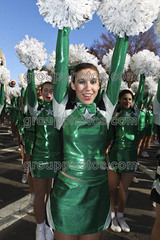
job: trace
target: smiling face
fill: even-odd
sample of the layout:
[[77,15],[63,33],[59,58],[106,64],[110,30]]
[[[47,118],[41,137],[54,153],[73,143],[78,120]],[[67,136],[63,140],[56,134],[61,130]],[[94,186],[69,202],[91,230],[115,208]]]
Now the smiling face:
[[53,97],[53,84],[51,83],[47,83],[43,85],[42,90],[42,96],[45,102],[49,102],[52,101]]
[[131,107],[132,101],[132,95],[129,93],[124,94],[120,99],[119,97],[119,102],[121,107],[127,109]]
[[77,72],[75,80],[75,82],[71,82],[71,88],[76,91],[76,95],[77,97],[82,103],[87,104],[91,104],[97,96],[100,85],[98,77],[98,73],[97,71],[93,69],[87,68],[88,69],[83,69]]

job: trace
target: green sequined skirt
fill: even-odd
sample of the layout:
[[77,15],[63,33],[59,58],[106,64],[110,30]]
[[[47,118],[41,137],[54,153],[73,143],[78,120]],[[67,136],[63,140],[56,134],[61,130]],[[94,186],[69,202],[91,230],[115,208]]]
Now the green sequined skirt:
[[59,232],[70,235],[81,235],[92,234],[100,231],[108,227],[110,223],[110,201],[108,185],[107,172],[105,179],[98,180],[90,182],[82,182],[71,179],[63,175],[59,171],[59,173],[56,179],[47,204],[47,213],[48,221],[51,227]]

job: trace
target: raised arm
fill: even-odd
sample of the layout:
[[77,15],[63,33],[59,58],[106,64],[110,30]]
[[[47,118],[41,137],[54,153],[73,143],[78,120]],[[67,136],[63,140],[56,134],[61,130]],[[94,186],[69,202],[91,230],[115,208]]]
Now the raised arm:
[[23,100],[23,105],[22,103],[23,107],[23,114],[27,114],[28,108],[27,104],[27,100],[28,86],[25,90]]
[[106,92],[107,95],[112,104],[113,105],[115,105],[117,103],[118,99],[121,82],[124,66],[126,56],[127,52],[128,42],[128,37],[124,37],[124,38],[117,37],[117,39],[113,54],[112,58],[110,75],[109,78],[109,80]]
[[137,92],[135,98],[134,103],[135,101],[136,106],[140,109],[143,102],[143,95],[144,91],[145,79],[145,75],[143,74],[140,75],[140,80]]
[[27,75],[28,87],[27,98],[28,104],[28,108],[30,112],[31,116],[36,117],[37,115],[38,104],[37,95],[34,79],[34,70],[28,70]]
[[66,27],[62,30],[59,30],[58,33],[57,43],[56,50],[56,59],[55,74],[54,78],[53,95],[53,112],[56,123],[56,129],[60,129],[62,125],[64,120],[65,110],[66,104],[68,100],[67,92],[68,80],[68,68],[69,48],[69,36],[70,28]]
[[150,97],[147,103],[147,109],[149,106],[152,102],[153,97]]
[[59,104],[65,99],[67,93],[68,77],[68,67],[69,49],[69,36],[70,28],[66,27],[62,29],[64,30],[58,30],[57,44],[56,47],[56,63],[55,68],[54,85],[53,92],[55,101]]

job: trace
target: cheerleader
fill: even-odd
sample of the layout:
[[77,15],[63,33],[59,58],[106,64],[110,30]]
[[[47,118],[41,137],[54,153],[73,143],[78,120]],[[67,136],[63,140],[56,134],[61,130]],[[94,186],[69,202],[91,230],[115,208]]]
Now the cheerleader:
[[[133,179],[137,166],[137,157],[138,135],[138,118],[140,110],[142,103],[144,87],[145,79],[144,75],[141,75],[140,83],[139,88],[135,97],[134,103],[132,107],[133,93],[129,90],[122,90],[119,95],[119,105],[120,107],[115,114],[111,122],[110,133],[113,139],[109,154],[109,165],[108,178],[110,194],[111,212],[111,216],[112,220],[111,229],[116,232],[121,232],[122,229],[125,232],[130,232],[130,228],[125,221],[124,216],[124,212],[126,204],[127,198],[128,188]],[[118,196],[118,203],[117,216],[115,213],[115,208],[116,192],[119,185]]]
[[145,135],[144,142],[143,140],[142,147],[143,151],[141,155],[144,157],[149,157],[149,153],[148,155],[147,151],[150,146],[153,134],[154,134],[153,125],[153,107],[151,102],[152,100],[152,98],[150,98],[150,101],[149,99],[146,115],[146,120]]
[[63,30],[59,30],[58,35],[56,53],[56,70],[55,75],[59,77],[54,79],[54,96],[53,100],[54,114],[56,121],[56,127],[61,131],[63,143],[63,159],[62,168],[55,180],[54,185],[47,204],[47,214],[49,223],[55,230],[55,236],[56,240],[76,240],[80,239],[85,240],[95,240],[99,239],[101,230],[107,228],[110,222],[110,203],[108,185],[108,180],[106,168],[105,155],[107,136],[107,126],[109,123],[117,101],[126,54],[128,41],[128,37],[120,38],[118,36],[113,56],[111,73],[107,91],[102,94],[102,98],[97,97],[99,93],[100,89],[99,73],[96,67],[89,63],[80,63],[75,67],[71,77],[71,89],[67,93],[68,77],[68,60],[69,38],[69,28],[64,28]]
[[36,240],[49,240],[53,239],[53,233],[51,229],[46,225],[45,220],[45,211],[46,197],[49,193],[51,188],[52,178],[56,177],[56,168],[55,164],[61,160],[60,154],[60,150],[59,135],[58,130],[54,126],[53,110],[52,106],[53,90],[53,84],[50,82],[46,82],[42,84],[41,91],[43,99],[43,104],[38,104],[37,98],[37,94],[34,81],[34,70],[28,70],[28,98],[29,110],[32,117],[30,120],[35,126],[35,139],[31,157],[30,159],[31,163],[31,171],[33,179],[34,187],[34,211],[37,224],[36,231]]

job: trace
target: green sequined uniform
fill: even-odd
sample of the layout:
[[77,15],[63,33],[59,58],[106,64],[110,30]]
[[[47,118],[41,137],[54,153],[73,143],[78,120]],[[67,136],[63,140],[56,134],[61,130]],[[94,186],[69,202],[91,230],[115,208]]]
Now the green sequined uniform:
[[[56,73],[59,77],[54,86],[54,97],[53,101],[54,107],[54,115],[56,119],[56,125],[58,129],[62,128],[63,134],[63,160],[62,171],[80,181],[68,178],[59,172],[54,184],[47,206],[47,212],[49,224],[59,232],[71,235],[79,235],[90,234],[98,232],[105,228],[107,228],[110,222],[110,205],[105,155],[107,136],[107,128],[116,104],[118,97],[122,73],[124,65],[128,42],[127,38],[118,38],[112,60],[112,67],[107,92],[102,95],[102,99],[97,104],[93,103],[89,105],[85,105],[78,101],[71,107],[66,107],[71,104],[68,101],[67,89],[68,79],[61,78],[61,74],[67,73],[68,69],[69,32],[69,28],[64,28],[63,30],[59,30],[58,34],[56,54]],[[105,106],[102,110],[100,102]]]
[[133,107],[128,109],[126,109],[122,108],[111,121],[111,130],[110,130],[113,134],[113,141],[109,154],[109,169],[116,172],[135,172],[137,165],[137,149],[139,136],[138,127],[138,119],[140,111],[140,108],[142,103],[145,80],[145,79],[144,75],[141,75],[141,79],[139,84],[139,88],[137,92],[137,94],[135,98],[135,103]]
[[30,113],[33,118],[31,118],[32,120],[32,124],[36,123],[35,124],[35,138],[31,159],[31,172],[34,178],[54,178],[56,174],[57,170],[57,165],[61,161],[59,133],[57,129],[54,126],[54,122],[52,102],[46,103],[48,102],[44,102],[44,104],[40,106],[38,106],[37,96],[34,81],[34,71],[29,71],[30,76],[29,77],[30,80],[28,86],[28,100]]
[[146,136],[150,136],[154,134],[153,125],[153,114],[152,110],[148,110],[146,113],[146,127],[145,134]]

